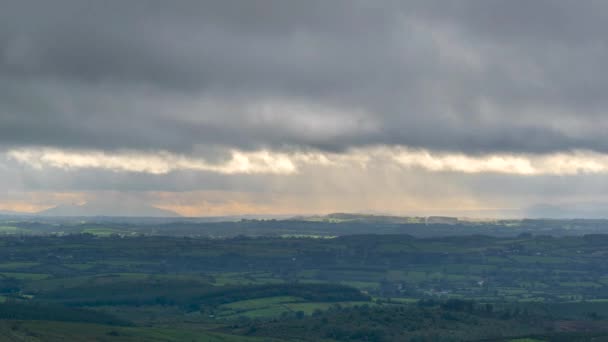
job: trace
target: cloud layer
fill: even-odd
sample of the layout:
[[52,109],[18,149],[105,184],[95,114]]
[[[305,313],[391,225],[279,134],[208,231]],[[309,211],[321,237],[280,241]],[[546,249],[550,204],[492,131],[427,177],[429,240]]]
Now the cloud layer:
[[328,166],[350,170],[354,168],[367,169],[371,164],[420,169],[435,172],[494,173],[530,176],[555,175],[608,174],[608,155],[587,151],[580,151],[545,154],[507,154],[469,155],[458,153],[434,153],[427,150],[399,148],[376,147],[374,148],[356,149],[340,153],[307,152],[277,153],[263,150],[251,152],[232,150],[228,159],[214,163],[209,161],[163,151],[154,153],[130,151],[109,153],[101,151],[73,151],[47,148],[39,149],[17,149],[8,151],[7,156],[11,159],[40,170],[49,167],[67,170],[94,169],[102,169],[117,172],[129,172],[161,175],[176,171],[203,171],[229,175],[237,174],[271,174],[286,175],[297,174],[302,167]]
[[[258,194],[271,192],[284,199],[308,189],[302,208],[326,195],[341,209],[422,207],[431,205],[435,196],[394,206],[391,201],[419,191],[394,184],[440,181],[445,196],[462,199],[470,207],[520,207],[529,203],[580,200],[575,187],[599,182],[608,169],[608,97],[608,79],[601,72],[608,68],[608,2],[569,0],[364,1],[354,0],[286,2],[281,0],[239,1],[154,1],[5,0],[0,7],[0,176],[14,194],[35,193],[50,204],[59,197],[39,195],[39,191],[59,192],[86,191],[140,191],[142,200],[155,201],[152,192],[225,191],[222,200],[245,198],[252,209],[256,198],[269,207],[282,202]],[[350,174],[360,190],[360,202],[353,204],[351,190],[338,175]],[[27,205],[28,195],[4,196],[5,203]],[[514,185],[531,183],[530,192],[523,196]],[[561,177],[569,178],[569,195]],[[380,196],[392,189],[401,189],[392,195]],[[588,201],[601,201],[590,193]]]
[[310,1],[300,4],[264,0],[248,4],[231,1],[109,1],[102,3],[63,0],[49,1],[4,1],[0,12],[1,144],[104,148],[148,148],[187,152],[203,144],[245,149],[303,147],[333,150],[372,144],[398,145],[465,152],[552,152],[568,149],[607,150],[605,117],[607,81],[599,71],[605,69],[608,58],[606,4],[600,1],[465,1],[448,5],[443,1],[379,1]]

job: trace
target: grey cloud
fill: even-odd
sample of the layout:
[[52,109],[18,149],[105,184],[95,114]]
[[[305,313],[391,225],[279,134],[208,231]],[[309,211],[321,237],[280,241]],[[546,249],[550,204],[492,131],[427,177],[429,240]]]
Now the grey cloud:
[[[605,137],[608,81],[601,71],[608,67],[607,4],[602,1],[340,1],[75,1],[5,1],[0,6],[0,143],[6,146],[45,145],[73,148],[128,149],[165,149],[187,153],[202,153],[221,158],[226,148],[311,148],[340,151],[355,146],[380,144],[401,145],[472,153],[497,151],[536,152],[576,149],[608,150],[608,141]],[[271,106],[272,116],[260,115],[251,109],[278,102],[288,107]],[[300,114],[289,112],[294,105]]]

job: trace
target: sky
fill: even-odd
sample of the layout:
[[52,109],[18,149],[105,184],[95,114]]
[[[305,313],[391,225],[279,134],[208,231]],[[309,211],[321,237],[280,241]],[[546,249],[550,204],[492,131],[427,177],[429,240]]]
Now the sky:
[[608,202],[608,34],[608,2],[587,0],[433,0],[409,1],[309,0],[305,1],[105,0],[4,0],[0,2],[0,190],[0,211],[35,212],[56,206],[88,204],[109,215],[119,207],[136,216],[147,206],[170,210],[184,216],[289,215],[355,212],[409,215],[446,215],[480,217],[608,217],[603,210]]

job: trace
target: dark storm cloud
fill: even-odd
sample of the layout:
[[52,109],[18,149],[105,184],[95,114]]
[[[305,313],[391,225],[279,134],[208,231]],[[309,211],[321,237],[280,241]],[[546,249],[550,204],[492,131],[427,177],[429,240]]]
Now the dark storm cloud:
[[45,145],[75,148],[126,149],[166,149],[189,153],[213,154],[216,148],[317,148],[335,150],[370,144],[401,145],[475,153],[499,151],[540,152],[583,148],[608,152],[608,141],[605,137],[608,81],[603,72],[608,66],[608,5],[602,1],[163,1],[6,1],[0,5],[0,143],[6,146]]

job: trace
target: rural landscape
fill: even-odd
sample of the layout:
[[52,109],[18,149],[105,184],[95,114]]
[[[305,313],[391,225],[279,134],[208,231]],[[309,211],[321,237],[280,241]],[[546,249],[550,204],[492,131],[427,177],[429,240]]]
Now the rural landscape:
[[608,0],[0,0],[0,342],[608,342]]
[[[608,220],[543,220],[434,223],[423,223],[435,219],[346,214],[335,214],[326,216],[210,222],[184,221],[171,224],[153,218],[144,221],[101,218],[76,218],[52,219],[4,217],[0,242],[0,330],[6,339],[18,341],[104,340],[133,341],[567,341],[608,340],[608,236],[595,233],[598,229],[608,229]],[[167,225],[176,227],[170,236],[165,229]]]

